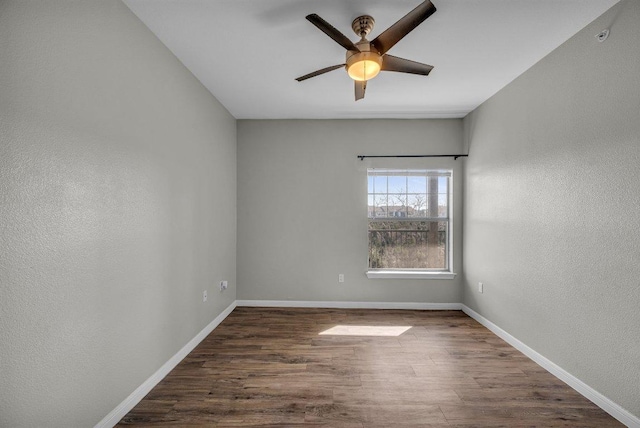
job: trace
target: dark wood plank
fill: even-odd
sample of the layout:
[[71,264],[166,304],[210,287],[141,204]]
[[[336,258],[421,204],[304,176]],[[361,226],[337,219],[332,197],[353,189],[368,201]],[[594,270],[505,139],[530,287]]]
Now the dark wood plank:
[[[327,309],[236,308],[230,316],[200,344],[128,414],[120,421],[119,426],[229,427],[238,426],[313,426],[370,428],[381,427],[555,427],[613,427],[622,425],[592,403],[460,311],[349,310]],[[411,326],[401,336],[346,336],[319,334],[337,325],[360,326]]]

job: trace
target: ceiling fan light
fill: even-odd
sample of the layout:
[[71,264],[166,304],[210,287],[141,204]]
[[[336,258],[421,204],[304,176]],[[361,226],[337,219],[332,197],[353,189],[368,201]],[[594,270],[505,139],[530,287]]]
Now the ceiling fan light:
[[372,52],[361,52],[351,56],[347,60],[347,72],[352,79],[358,81],[367,81],[377,76],[381,69],[382,59],[379,54]]

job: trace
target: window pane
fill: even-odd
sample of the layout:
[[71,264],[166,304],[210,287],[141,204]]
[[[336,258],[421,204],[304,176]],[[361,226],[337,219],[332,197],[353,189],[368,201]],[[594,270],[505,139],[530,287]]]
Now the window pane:
[[372,193],[374,192],[373,188],[373,184],[374,180],[372,176],[368,176],[368,193]]
[[410,217],[426,217],[426,195],[422,194],[416,194],[414,195],[408,195],[408,209]]
[[406,192],[407,185],[405,176],[389,176],[388,181],[388,191],[396,193],[402,193]]
[[439,194],[438,197],[438,217],[443,218],[447,218],[448,216],[448,195],[444,194]]
[[387,193],[388,189],[387,188],[387,177],[385,176],[375,176],[373,177],[374,181],[374,185],[375,193]]
[[425,222],[392,221],[388,222],[369,222],[369,267],[375,269],[428,269],[443,270],[447,269],[447,242],[448,222]]
[[426,193],[426,176],[409,176],[408,179],[408,193]]
[[404,193],[390,193],[388,199],[390,208],[391,207],[397,208],[399,209],[405,207],[407,204],[407,195]]
[[449,181],[448,177],[439,177],[438,180],[438,192],[441,193],[447,193],[448,191],[448,185]]
[[387,217],[387,195],[375,195],[374,199],[375,211],[375,217]]

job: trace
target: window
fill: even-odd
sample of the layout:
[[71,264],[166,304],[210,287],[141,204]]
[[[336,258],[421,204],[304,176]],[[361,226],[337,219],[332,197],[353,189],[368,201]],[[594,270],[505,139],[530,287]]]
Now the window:
[[451,170],[410,170],[388,169],[368,169],[368,205],[369,277],[381,277],[375,273],[383,272],[393,277],[399,277],[395,273],[405,272],[410,277],[414,277],[416,273],[442,274],[451,272],[451,232]]

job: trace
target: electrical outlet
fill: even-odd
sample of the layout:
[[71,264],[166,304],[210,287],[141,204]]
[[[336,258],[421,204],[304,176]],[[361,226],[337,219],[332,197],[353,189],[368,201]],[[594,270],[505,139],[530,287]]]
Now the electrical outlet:
[[220,281],[220,290],[221,292],[227,289],[228,287],[228,281],[224,280],[222,281]]
[[208,297],[207,292],[205,289],[203,292],[203,302],[206,302]]
[[338,277],[338,282],[340,283],[344,283],[345,279],[344,278],[344,274],[339,274]]
[[483,293],[483,282],[478,282],[478,289],[479,293]]

